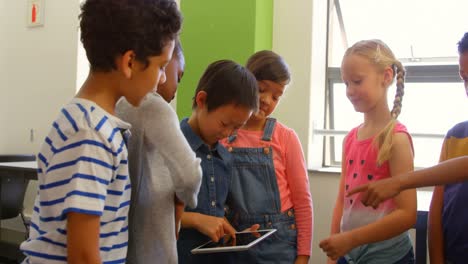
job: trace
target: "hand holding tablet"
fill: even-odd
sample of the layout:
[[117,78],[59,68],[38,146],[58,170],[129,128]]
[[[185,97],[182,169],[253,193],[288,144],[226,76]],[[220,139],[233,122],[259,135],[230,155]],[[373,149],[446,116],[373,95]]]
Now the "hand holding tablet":
[[276,229],[264,229],[266,230],[246,231],[238,232],[235,234],[235,238],[229,235],[225,236],[217,242],[210,241],[190,251],[194,254],[223,252],[241,251],[247,250],[266,238],[275,232],[276,232]]

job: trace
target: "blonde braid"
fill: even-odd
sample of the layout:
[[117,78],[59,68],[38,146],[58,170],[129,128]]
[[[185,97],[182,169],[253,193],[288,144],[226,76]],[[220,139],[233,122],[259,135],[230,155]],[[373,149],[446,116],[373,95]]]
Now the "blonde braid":
[[391,111],[392,120],[388,123],[382,131],[377,137],[376,143],[377,143],[379,150],[377,161],[378,165],[380,165],[387,160],[391,159],[391,150],[393,143],[393,131],[397,121],[396,121],[398,117],[401,112],[402,106],[402,101],[404,93],[404,84],[405,70],[400,61],[395,60],[393,67],[393,71],[396,75],[396,85],[397,87],[393,107]]
[[391,111],[391,120],[376,136],[373,142],[378,150],[378,154],[377,161],[379,165],[390,159],[393,140],[393,131],[402,108],[402,101],[404,93],[404,85],[405,71],[402,64],[398,61],[393,53],[387,45],[383,41],[376,39],[369,40],[363,40],[356,43],[345,51],[345,57],[351,54],[356,54],[368,59],[372,63],[380,70],[384,71],[387,67],[391,67],[393,75],[392,82],[387,85],[391,85],[394,79],[396,79],[396,84],[397,88],[393,107]]
[[395,96],[394,103],[393,107],[391,111],[392,118],[397,119],[400,113],[401,113],[403,94],[404,96],[404,85],[405,71],[401,63],[402,62],[396,61],[394,65],[394,71],[396,74],[396,86],[397,88]]

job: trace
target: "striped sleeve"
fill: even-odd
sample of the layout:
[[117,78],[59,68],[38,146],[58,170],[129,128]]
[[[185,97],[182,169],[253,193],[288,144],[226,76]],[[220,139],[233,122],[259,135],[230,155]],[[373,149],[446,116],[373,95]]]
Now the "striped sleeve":
[[[58,144],[62,147],[54,150],[54,141],[50,140],[51,151],[55,152],[48,161],[45,158],[39,158],[45,174],[44,181],[40,184],[41,196],[40,204],[41,210],[41,220],[46,221],[62,220],[68,212],[75,212],[98,215],[102,215],[107,194],[107,188],[117,167],[115,164],[115,159],[111,149],[104,144],[100,134],[91,128],[82,128],[72,135],[68,136],[65,144]],[[40,157],[47,156],[39,154]],[[62,140],[57,137],[56,140]]]

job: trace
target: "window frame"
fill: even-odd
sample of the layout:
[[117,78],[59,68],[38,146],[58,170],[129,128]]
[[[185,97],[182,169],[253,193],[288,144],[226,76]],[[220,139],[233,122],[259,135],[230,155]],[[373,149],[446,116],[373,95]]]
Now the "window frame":
[[[336,12],[340,29],[343,45],[348,46],[344,21],[341,16],[341,8],[339,4],[339,0],[327,0],[327,9],[326,20],[325,67],[324,73],[325,77],[323,88],[325,97],[322,107],[323,114],[323,118],[321,122],[314,121],[312,125],[312,142],[316,142],[309,147],[312,148],[321,147],[322,158],[321,161],[321,168],[332,168],[341,166],[341,162],[335,159],[336,155],[337,144],[342,144],[342,142],[337,142],[335,136],[345,136],[349,131],[338,130],[334,129],[335,125],[334,100],[333,84],[342,83],[340,67],[329,67],[329,51],[332,39],[330,33],[332,12]],[[414,58],[399,59],[405,67],[407,74],[406,73],[405,83],[460,83],[459,71],[457,62],[458,58],[454,57]],[[446,134],[424,133],[411,133],[412,138],[430,138],[443,139]],[[308,163],[310,168],[317,167],[317,161]],[[309,148],[309,153],[313,152]]]
[[[344,83],[341,79],[340,67],[329,67],[326,72],[327,76],[325,91],[326,97],[325,108],[325,128],[321,129],[314,128],[314,134],[324,136],[323,151],[324,154],[322,166],[325,167],[337,167],[341,165],[341,163],[335,159],[336,155],[336,144],[341,144],[341,142],[336,142],[335,137],[337,135],[346,135],[348,131],[334,129],[335,125],[334,118],[334,95],[332,87],[337,83]],[[425,83],[429,82],[434,83],[460,83],[460,78],[458,74],[458,65],[422,65],[418,66],[414,65],[405,66],[407,73],[405,83]],[[411,136],[415,138],[433,138],[442,139],[446,136],[444,134],[428,133],[411,133]]]

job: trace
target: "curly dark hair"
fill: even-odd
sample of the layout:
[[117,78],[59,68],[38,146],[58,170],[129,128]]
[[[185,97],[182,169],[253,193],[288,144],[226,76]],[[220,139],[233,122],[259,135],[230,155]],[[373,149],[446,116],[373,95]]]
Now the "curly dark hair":
[[205,71],[199,81],[193,100],[192,110],[197,107],[195,98],[199,91],[205,91],[207,94],[206,104],[208,113],[220,107],[229,104],[245,107],[254,111],[258,110],[258,103],[259,103],[257,82],[254,75],[247,69],[241,65],[231,60],[219,60],[210,64]]
[[99,71],[106,72],[116,69],[115,58],[130,50],[135,52],[137,60],[148,66],[149,62],[148,57],[161,55],[163,49],[169,41],[175,40],[181,27],[182,18],[176,4],[173,0],[87,0],[82,4],[80,18],[81,39],[90,64],[91,71]]
[[458,43],[458,50],[459,54],[461,54],[467,51],[468,51],[468,32],[466,32],[462,38]]

